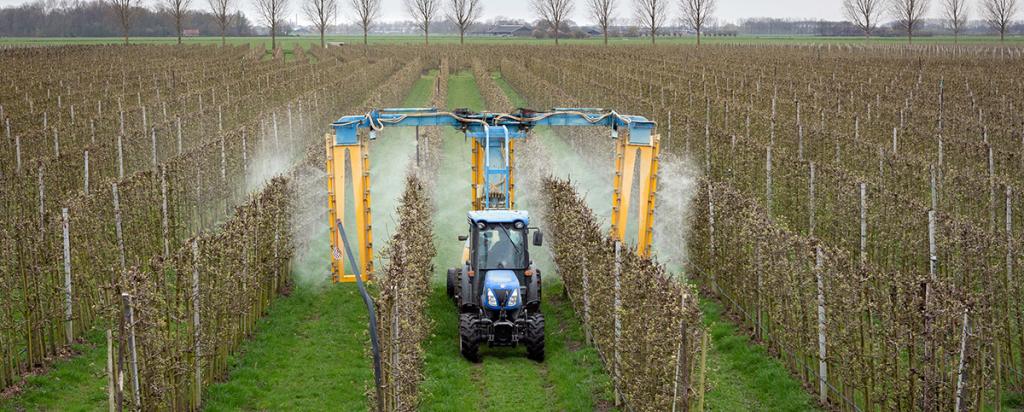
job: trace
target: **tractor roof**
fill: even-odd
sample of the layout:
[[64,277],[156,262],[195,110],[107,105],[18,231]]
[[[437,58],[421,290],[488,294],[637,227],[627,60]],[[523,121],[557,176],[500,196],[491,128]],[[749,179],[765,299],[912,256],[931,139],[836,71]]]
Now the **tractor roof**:
[[504,210],[481,210],[477,211],[468,211],[468,219],[473,223],[485,222],[488,223],[513,223],[517,221],[522,221],[524,225],[529,225],[529,213],[526,211]]

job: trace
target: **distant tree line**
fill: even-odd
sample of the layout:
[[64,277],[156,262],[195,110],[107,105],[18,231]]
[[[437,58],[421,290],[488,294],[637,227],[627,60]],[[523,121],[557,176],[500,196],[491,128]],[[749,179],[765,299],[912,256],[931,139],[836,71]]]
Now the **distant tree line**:
[[[100,0],[92,0],[55,5],[47,2],[38,1],[18,6],[0,8],[0,36],[7,37],[107,37],[124,35],[112,8],[108,4]],[[152,9],[141,7],[132,7],[132,24],[129,31],[130,36],[177,36],[174,18],[170,12],[162,8]],[[220,29],[217,18],[208,11],[188,10],[185,15],[183,27],[187,31],[197,30],[200,35],[220,35]],[[225,34],[231,36],[246,36],[254,34],[254,29],[250,21],[241,12],[235,11],[230,17]]]

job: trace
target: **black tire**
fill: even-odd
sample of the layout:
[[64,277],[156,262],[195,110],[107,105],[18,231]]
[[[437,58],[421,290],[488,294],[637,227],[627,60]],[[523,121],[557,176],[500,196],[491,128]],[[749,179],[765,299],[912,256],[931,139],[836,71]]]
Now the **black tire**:
[[458,275],[459,269],[452,268],[447,270],[446,285],[446,292],[448,297],[454,301],[456,296],[456,287],[458,280]]
[[530,315],[527,321],[524,339],[526,344],[528,358],[540,362],[544,361],[545,355],[545,323],[543,313],[535,313]]
[[474,319],[472,314],[461,314],[459,319],[460,351],[462,355],[468,360],[475,363],[480,361],[479,350],[479,343],[478,334],[473,321]]

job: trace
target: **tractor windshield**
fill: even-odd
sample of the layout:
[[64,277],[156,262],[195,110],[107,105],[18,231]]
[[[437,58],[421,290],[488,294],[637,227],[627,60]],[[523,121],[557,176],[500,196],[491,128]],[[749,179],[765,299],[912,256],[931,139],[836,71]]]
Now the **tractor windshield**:
[[476,254],[477,270],[504,269],[525,269],[528,265],[526,254],[526,229],[517,229],[501,224],[496,224],[477,231],[478,235]]

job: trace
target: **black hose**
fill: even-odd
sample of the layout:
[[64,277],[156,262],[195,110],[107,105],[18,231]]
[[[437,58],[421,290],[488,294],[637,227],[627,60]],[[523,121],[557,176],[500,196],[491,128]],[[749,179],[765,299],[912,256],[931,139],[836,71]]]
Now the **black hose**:
[[[337,230],[342,240],[349,261],[355,274],[357,286],[368,311],[369,317],[369,331],[373,356],[377,407],[377,411],[383,411],[383,400],[382,376],[379,343],[378,339],[376,315],[374,303],[366,289],[359,268],[359,263],[355,260],[345,233],[343,225],[340,219],[336,219]],[[344,270],[343,266],[340,270]]]

